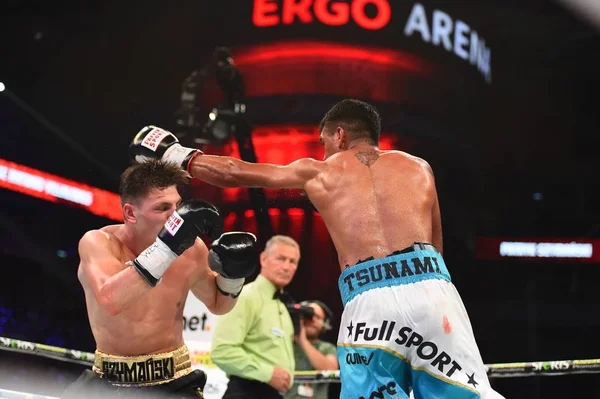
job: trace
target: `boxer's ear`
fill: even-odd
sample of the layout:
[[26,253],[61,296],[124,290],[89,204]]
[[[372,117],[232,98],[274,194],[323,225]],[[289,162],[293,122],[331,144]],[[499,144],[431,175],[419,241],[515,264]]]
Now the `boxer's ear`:
[[334,140],[336,147],[340,150],[345,150],[348,148],[349,142],[349,136],[348,134],[343,127],[337,127],[334,138]]
[[130,203],[126,203],[123,207],[123,215],[124,219],[127,223],[134,224],[136,223],[137,219],[135,215],[135,205],[134,205]]

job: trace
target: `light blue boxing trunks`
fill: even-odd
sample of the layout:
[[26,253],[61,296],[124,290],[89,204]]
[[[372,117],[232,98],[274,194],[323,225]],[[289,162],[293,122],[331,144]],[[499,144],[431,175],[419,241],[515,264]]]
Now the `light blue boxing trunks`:
[[430,244],[415,243],[413,246],[384,258],[370,260],[348,268],[339,277],[339,286],[344,306],[338,339],[338,356],[341,380],[341,399],[409,398],[411,391],[415,399],[459,398],[503,398],[490,386],[465,307],[451,279],[441,254]]

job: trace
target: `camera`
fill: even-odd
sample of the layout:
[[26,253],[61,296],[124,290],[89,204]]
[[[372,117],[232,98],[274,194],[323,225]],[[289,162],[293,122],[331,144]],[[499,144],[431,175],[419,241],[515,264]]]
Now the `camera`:
[[314,309],[310,304],[316,304],[324,311],[324,319],[322,322],[322,327],[321,334],[328,332],[332,329],[333,313],[329,307],[323,302],[316,300],[307,300],[299,303],[290,303],[286,305],[294,326],[294,333],[298,334],[300,330],[300,321],[303,319],[308,320],[312,320],[315,315]]
[[301,319],[312,319],[315,313],[312,307],[296,303],[297,304],[287,304],[286,307],[291,317],[293,323],[294,329],[294,334],[298,334],[300,330],[300,323]]

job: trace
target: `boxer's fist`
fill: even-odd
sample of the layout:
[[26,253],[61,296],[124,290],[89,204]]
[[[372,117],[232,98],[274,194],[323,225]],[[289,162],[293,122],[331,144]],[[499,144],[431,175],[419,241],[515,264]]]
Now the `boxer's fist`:
[[217,240],[213,243],[209,252],[209,265],[211,269],[220,274],[217,278],[217,286],[221,293],[234,297],[238,296],[243,286],[245,277],[250,276],[256,269],[258,265],[258,252],[256,246],[256,238],[252,233],[238,232],[230,232],[224,234]]
[[164,228],[159,232],[158,238],[162,240],[173,252],[179,255],[192,246],[196,238],[201,234],[207,234],[212,240],[217,238],[223,233],[223,220],[218,209],[212,205],[202,200],[192,199],[182,203],[170,217],[165,224]]
[[212,270],[226,277],[231,279],[248,277],[254,272],[258,264],[258,252],[256,246],[256,238],[253,234],[244,232],[230,232],[222,234],[219,239],[213,242],[209,255],[210,266]]
[[134,267],[147,281],[151,286],[155,286],[172,262],[186,250],[194,245],[196,238],[203,233],[207,234],[213,239],[220,236],[223,230],[223,221],[217,208],[201,200],[189,200],[181,204],[169,218],[153,244],[141,253],[133,262]]
[[133,159],[138,162],[144,162],[150,159],[159,159],[165,162],[173,163],[187,170],[190,163],[194,156],[202,152],[198,150],[181,146],[176,136],[167,130],[151,125],[143,128],[137,133],[129,147],[130,153]]

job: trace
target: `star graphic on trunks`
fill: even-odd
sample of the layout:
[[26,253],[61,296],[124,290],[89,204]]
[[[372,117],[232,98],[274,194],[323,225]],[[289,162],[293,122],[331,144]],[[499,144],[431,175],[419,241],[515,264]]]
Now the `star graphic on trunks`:
[[347,326],[348,332],[349,330],[348,337],[350,337],[352,336],[352,331],[353,329],[352,320],[349,326]]
[[470,376],[468,373],[464,373],[469,377],[467,383],[470,384],[472,384],[476,389],[476,387],[479,383],[475,381],[474,377],[474,373],[473,372]]

